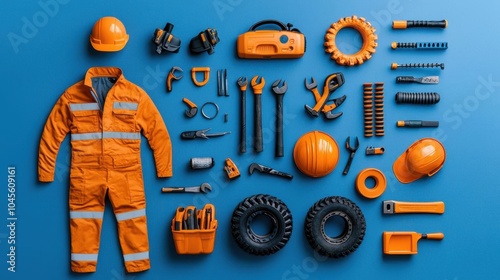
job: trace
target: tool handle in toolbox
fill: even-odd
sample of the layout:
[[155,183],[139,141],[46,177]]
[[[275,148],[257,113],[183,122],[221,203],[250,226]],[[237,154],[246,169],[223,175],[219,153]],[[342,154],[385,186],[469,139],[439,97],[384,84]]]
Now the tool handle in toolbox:
[[439,214],[443,214],[445,209],[445,207],[444,202],[440,201],[438,202],[395,202],[395,207],[394,205],[395,213],[422,213]]
[[411,83],[415,82],[415,78],[412,76],[398,76],[396,79],[396,83]]
[[276,127],[276,137],[275,156],[278,157],[283,157],[284,155],[284,150],[283,129],[283,95],[278,95],[276,96],[277,100],[277,106]]
[[183,207],[178,207],[175,214],[173,221],[174,226],[174,230],[180,230],[182,229],[182,225],[184,213],[185,208]]
[[442,233],[429,233],[427,234],[422,234],[422,238],[424,239],[428,239],[441,240],[444,238],[444,234]]
[[262,152],[263,150],[262,126],[262,117],[261,102],[261,98],[260,94],[256,95],[255,96],[255,118],[254,127],[255,133],[254,144],[254,148],[255,152]]

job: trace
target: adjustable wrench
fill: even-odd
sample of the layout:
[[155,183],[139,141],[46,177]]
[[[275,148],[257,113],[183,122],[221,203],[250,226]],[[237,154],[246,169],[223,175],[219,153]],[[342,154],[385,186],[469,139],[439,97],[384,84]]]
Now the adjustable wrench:
[[[255,104],[254,111],[255,109],[254,134],[255,132],[254,139],[254,152],[263,152],[262,124],[262,113],[261,100],[262,90],[265,85],[265,79],[257,75],[252,78],[251,83],[255,98]],[[260,83],[258,81],[260,77]]]

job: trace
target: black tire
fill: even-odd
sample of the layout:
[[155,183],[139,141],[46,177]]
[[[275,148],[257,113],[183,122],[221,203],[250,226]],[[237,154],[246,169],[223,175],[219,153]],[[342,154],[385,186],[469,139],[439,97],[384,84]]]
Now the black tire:
[[[366,229],[366,224],[364,216],[360,208],[355,203],[348,199],[340,196],[330,196],[317,201],[309,210],[305,222],[305,233],[308,241],[312,248],[322,255],[334,258],[344,257],[355,251],[359,247],[363,240]],[[345,225],[343,232],[339,236],[335,237],[328,236],[325,232],[325,225],[328,219],[334,216],[338,216],[344,219]]]
[[[241,249],[253,255],[268,255],[273,254],[283,248],[291,237],[292,229],[292,216],[290,211],[286,205],[282,201],[275,197],[268,195],[260,194],[246,198],[237,206],[232,215],[231,228],[233,237]],[[273,223],[273,227],[270,233],[264,235],[260,235],[254,232],[251,225],[254,218],[260,215],[265,215],[271,219]]]

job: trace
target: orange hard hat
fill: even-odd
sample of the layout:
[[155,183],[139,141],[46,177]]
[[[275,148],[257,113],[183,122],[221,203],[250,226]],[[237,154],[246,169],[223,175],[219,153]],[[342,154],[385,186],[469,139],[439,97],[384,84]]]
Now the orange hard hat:
[[90,36],[90,42],[93,48],[98,51],[109,52],[119,51],[123,49],[128,41],[129,37],[123,24],[120,20],[114,17],[102,17],[95,23]]
[[446,157],[445,147],[437,140],[433,138],[423,138],[414,143],[394,162],[393,171],[398,180],[403,183],[410,183],[426,175],[428,176],[432,176],[440,170],[444,164]]
[[323,177],[333,171],[337,164],[339,159],[339,148],[334,138],[324,132],[318,131],[312,131],[305,134],[298,139],[295,145],[293,155],[295,164],[302,173],[312,177]]

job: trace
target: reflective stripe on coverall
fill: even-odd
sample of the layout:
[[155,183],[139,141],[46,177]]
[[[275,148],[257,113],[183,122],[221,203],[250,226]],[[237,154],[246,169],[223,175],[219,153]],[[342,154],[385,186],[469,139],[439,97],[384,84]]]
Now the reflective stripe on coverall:
[[169,135],[161,116],[151,99],[141,88],[126,80],[119,68],[105,67],[95,67],[88,70],[84,80],[73,85],[64,92],[52,110],[45,125],[40,142],[38,169],[40,182],[53,182],[57,153],[67,133],[71,133],[71,145],[72,149],[71,162],[69,200],[71,240],[71,269],[75,272],[94,272],[96,268],[100,237],[106,194],[109,196],[117,221],[119,237],[126,269],[129,273],[150,269],[145,200],[140,153],[141,131],[147,139],[154,155],[158,177],[172,177],[172,149]]

